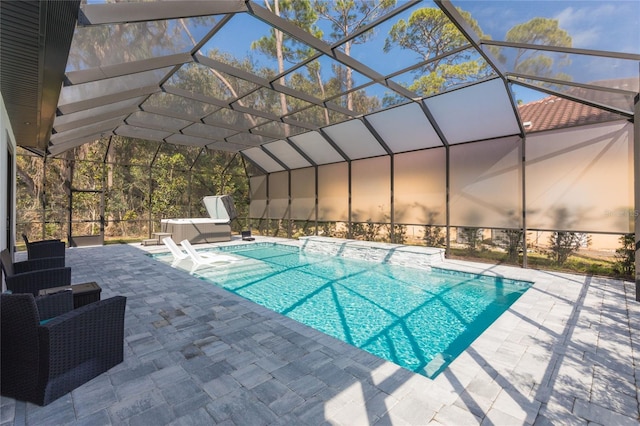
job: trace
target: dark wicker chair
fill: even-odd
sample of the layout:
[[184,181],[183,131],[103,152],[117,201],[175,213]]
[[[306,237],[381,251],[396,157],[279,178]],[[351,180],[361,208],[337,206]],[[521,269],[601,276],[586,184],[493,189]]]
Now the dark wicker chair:
[[65,243],[57,239],[36,241],[34,242],[30,242],[26,234],[21,234],[26,246],[28,259],[36,259],[52,257],[65,257]]
[[32,294],[0,294],[1,339],[0,352],[1,376],[0,393],[4,396],[41,405],[46,405],[123,361],[124,320],[126,297],[118,296],[69,310],[41,324],[41,308],[44,316],[57,313],[64,304],[67,310],[72,302],[71,291],[35,299]]
[[71,288],[60,292],[43,296],[39,296],[35,298],[37,308],[40,321],[49,320],[70,311],[74,309],[74,303],[73,294]]
[[65,266],[65,261],[64,257],[56,257],[35,259],[14,263],[10,252],[7,248],[0,252],[0,264],[5,276],[6,288],[14,293],[30,293],[37,297],[39,289],[71,285],[71,268]]

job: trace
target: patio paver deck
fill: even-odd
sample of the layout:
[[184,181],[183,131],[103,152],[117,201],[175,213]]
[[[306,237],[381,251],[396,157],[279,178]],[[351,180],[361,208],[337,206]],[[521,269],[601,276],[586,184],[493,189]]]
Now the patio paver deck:
[[336,425],[529,425],[566,424],[637,425],[639,420],[640,346],[640,303],[634,301],[633,284],[616,280],[453,261],[445,262],[452,268],[536,281],[534,287],[528,291],[435,380],[415,374],[214,286],[144,255],[149,251],[163,249],[129,244],[67,250],[67,265],[72,267],[72,282],[96,281],[101,285],[103,298],[119,294],[127,296],[124,362],[44,408],[4,397],[0,400],[0,425],[40,425],[63,424],[92,425],[279,425],[331,424]]

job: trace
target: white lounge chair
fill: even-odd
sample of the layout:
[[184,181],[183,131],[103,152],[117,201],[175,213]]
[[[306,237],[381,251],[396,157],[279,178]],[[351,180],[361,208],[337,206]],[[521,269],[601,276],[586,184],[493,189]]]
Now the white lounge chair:
[[180,243],[187,253],[193,262],[194,266],[222,264],[238,261],[239,259],[233,256],[224,254],[212,253],[200,253],[195,250],[188,240],[185,239]]
[[172,239],[171,237],[166,237],[162,239],[164,244],[168,247],[174,258],[174,262],[176,263],[189,257],[189,255],[181,250],[177,245]]

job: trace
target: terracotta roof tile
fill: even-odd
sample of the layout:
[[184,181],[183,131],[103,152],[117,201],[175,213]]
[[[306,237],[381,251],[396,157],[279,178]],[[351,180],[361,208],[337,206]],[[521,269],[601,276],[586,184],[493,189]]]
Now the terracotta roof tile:
[[560,128],[597,123],[601,122],[619,120],[625,118],[620,115],[556,96],[549,96],[541,100],[521,105],[518,107],[521,118],[524,124],[525,131],[528,133]]

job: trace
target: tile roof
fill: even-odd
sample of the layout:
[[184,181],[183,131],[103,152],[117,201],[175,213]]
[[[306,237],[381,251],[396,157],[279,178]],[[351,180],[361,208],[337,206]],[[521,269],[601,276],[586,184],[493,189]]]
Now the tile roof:
[[521,105],[518,108],[523,124],[525,132],[529,133],[561,128],[625,119],[622,116],[614,113],[556,96],[550,96],[537,101]]

